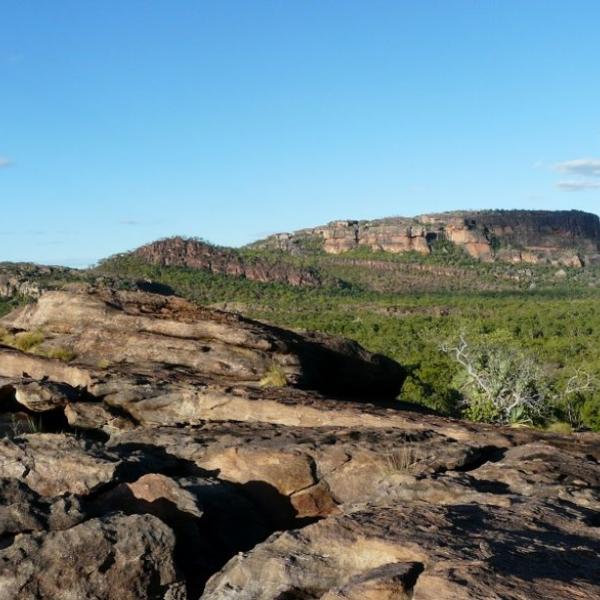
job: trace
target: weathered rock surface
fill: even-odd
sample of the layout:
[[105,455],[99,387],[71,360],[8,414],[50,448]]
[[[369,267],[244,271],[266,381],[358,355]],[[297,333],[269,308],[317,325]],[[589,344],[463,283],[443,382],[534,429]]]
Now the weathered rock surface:
[[[11,331],[43,332],[44,341],[26,353],[0,345],[0,416],[9,423],[0,442],[0,599],[179,600],[392,600],[599,598],[600,594],[600,435],[592,434],[561,435],[471,424],[409,409],[390,399],[404,370],[345,341],[288,332],[217,311],[201,309],[174,297],[84,289],[43,294],[37,304],[16,311],[1,321]],[[258,384],[274,365],[280,366],[289,385],[266,387]],[[74,356],[69,364],[41,355],[51,346],[68,348]]]
[[49,282],[53,281],[69,279],[74,270],[64,267],[57,267],[37,265],[28,263],[0,263],[0,298],[5,297],[9,298],[15,296],[25,296],[35,298],[39,297]]
[[442,239],[452,242],[476,259],[531,263],[546,263],[575,267],[594,261],[600,250],[600,219],[595,215],[578,211],[541,211],[510,210],[506,211],[467,211],[417,216],[413,218],[396,217],[370,221],[335,221],[320,227],[275,235],[250,245],[257,248],[274,249],[300,254],[307,248],[322,247],[326,253],[338,254],[361,247],[395,253],[414,252],[429,254],[433,242]]
[[88,494],[114,479],[120,464],[118,457],[106,455],[99,444],[85,439],[78,439],[74,436],[49,433],[28,433],[13,439],[0,439],[0,477],[15,478],[27,484],[31,489],[44,496],[54,497],[68,493],[83,495]]

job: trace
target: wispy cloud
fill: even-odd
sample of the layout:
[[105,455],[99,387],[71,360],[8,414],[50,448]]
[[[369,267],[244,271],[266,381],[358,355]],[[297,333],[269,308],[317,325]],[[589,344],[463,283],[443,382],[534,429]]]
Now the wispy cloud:
[[600,189],[600,182],[593,181],[587,180],[581,180],[577,181],[561,181],[556,184],[556,187],[564,191],[569,191],[574,192],[581,191],[585,191],[593,189]]
[[137,226],[142,224],[140,221],[132,219],[124,219],[119,221],[119,224],[122,225],[133,226]]
[[561,162],[555,165],[555,170],[565,173],[569,173],[591,177],[600,177],[600,159],[592,158],[585,158],[583,159],[578,159]]
[[3,168],[5,168],[10,166],[13,164],[11,160],[9,158],[0,156],[0,169]]

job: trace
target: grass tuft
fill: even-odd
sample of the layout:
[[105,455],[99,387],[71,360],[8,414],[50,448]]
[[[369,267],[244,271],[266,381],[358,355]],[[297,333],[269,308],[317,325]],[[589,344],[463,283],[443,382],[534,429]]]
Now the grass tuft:
[[260,381],[260,385],[263,387],[285,387],[288,383],[286,375],[283,369],[279,364],[273,363],[269,369]]
[[76,358],[77,354],[70,349],[63,347],[52,347],[43,354],[49,358],[61,360],[63,362],[70,362]]

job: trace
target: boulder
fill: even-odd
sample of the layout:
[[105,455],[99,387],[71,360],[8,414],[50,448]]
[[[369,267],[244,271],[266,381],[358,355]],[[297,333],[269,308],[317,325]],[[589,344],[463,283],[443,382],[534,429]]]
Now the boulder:
[[168,598],[186,600],[185,587],[179,577],[174,558],[175,538],[171,530],[157,518],[149,515],[115,516],[89,520],[64,531],[38,532],[17,535],[9,546],[0,549],[0,599],[15,600],[66,598],[108,600],[140,600]]
[[117,457],[106,455],[98,443],[83,439],[79,439],[69,434],[29,433],[13,439],[0,439],[0,477],[14,478],[28,485],[31,489],[44,496],[56,496],[67,493],[83,495],[91,492],[114,479],[121,462]]
[[[173,296],[83,288],[43,294],[37,304],[19,309],[1,321],[13,333],[34,331],[44,340],[31,353],[0,346],[0,535],[0,599],[24,599],[287,600],[484,599],[600,598],[600,435],[592,433],[559,434],[470,423],[444,418],[393,400],[403,368],[347,341],[316,335],[294,333],[210,309],[200,308]],[[74,358],[69,364],[42,356],[49,347],[65,347]]]

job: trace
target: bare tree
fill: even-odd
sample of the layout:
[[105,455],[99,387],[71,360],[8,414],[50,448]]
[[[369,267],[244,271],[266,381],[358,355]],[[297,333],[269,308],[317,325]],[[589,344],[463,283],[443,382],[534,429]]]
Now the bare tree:
[[542,418],[549,405],[547,390],[543,371],[536,361],[520,352],[501,346],[469,343],[464,335],[460,335],[458,342],[441,344],[440,349],[451,357],[462,367],[465,376],[462,387],[468,410],[474,418],[504,423],[513,422],[533,422]]

